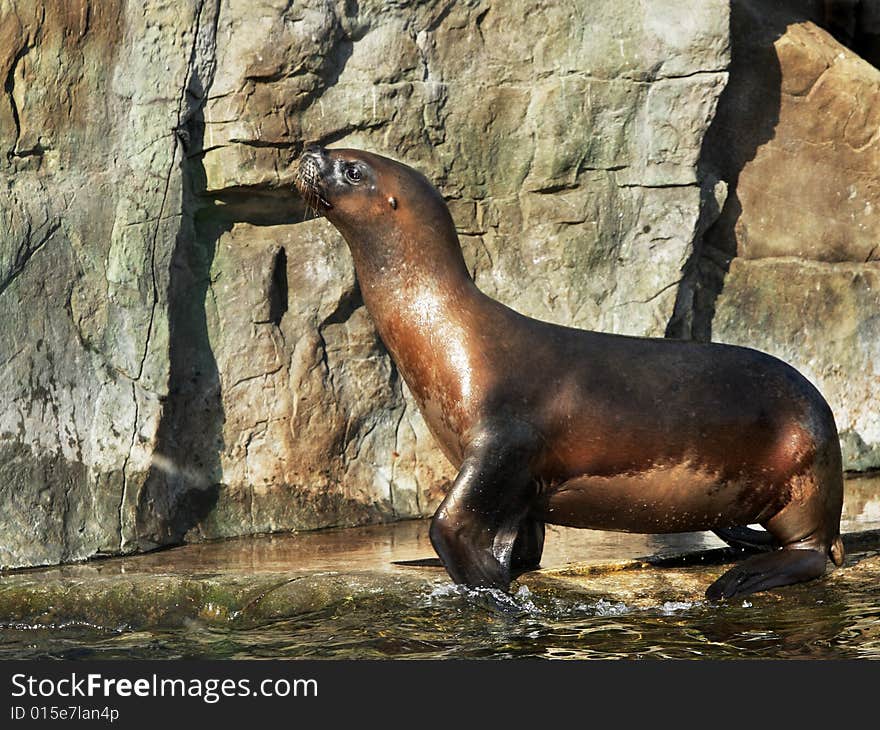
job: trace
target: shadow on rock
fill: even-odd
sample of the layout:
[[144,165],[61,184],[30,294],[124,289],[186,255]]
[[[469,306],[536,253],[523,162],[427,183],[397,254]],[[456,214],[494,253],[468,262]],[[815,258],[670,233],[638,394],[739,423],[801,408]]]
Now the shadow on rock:
[[[206,185],[206,177],[200,154],[204,134],[204,116],[199,103],[198,111],[182,124],[179,134],[184,147],[184,216],[171,261],[169,292],[169,385],[152,464],[139,498],[137,509],[138,548],[147,549],[182,542],[187,532],[207,516],[217,503],[222,475],[220,456],[224,448],[223,435],[224,414],[219,369],[210,343],[206,305],[211,289],[211,267],[219,237],[231,224],[215,220],[199,207]],[[196,75],[192,80],[191,91],[199,99],[205,92]]]
[[774,138],[780,110],[782,78],[781,68],[774,45],[790,25],[812,19],[816,9],[792,0],[770,4],[757,0],[734,0],[731,5],[731,60],[729,81],[719,100],[715,117],[704,138],[698,168],[698,178],[702,181],[703,199],[691,257],[685,265],[674,311],[666,330],[666,337],[711,341],[716,301],[723,288],[731,260],[737,255],[738,223],[743,209],[736,190],[740,173],[762,145]]

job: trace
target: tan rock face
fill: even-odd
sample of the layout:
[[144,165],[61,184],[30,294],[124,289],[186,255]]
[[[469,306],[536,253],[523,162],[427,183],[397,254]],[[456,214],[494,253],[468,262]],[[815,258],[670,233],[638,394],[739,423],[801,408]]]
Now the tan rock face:
[[[735,1],[730,24],[727,2],[466,2],[462,3],[287,0],[92,1],[42,5],[19,0],[0,4],[0,167],[7,195],[0,199],[0,567],[55,563],[207,537],[384,521],[431,514],[452,477],[364,310],[346,245],[324,220],[309,220],[290,188],[290,166],[307,140],[372,149],[423,169],[448,199],[471,270],[482,289],[526,314],[566,324],[632,334],[713,337],[775,352],[799,367],[828,395],[841,427],[848,466],[880,465],[880,427],[872,410],[878,387],[877,179],[877,72],[806,20],[819,18],[822,3]],[[726,86],[732,31],[734,74]]]
[[[477,282],[488,292],[520,310],[545,319],[638,334],[662,334],[698,218],[700,194],[695,167],[702,138],[726,78],[726,16],[723,2],[704,4],[697,13],[684,13],[675,2],[625,11],[610,2],[558,6],[472,2],[437,8],[434,3],[348,5],[265,3],[257,16],[235,3],[221,4],[215,72],[203,112],[204,192],[227,205],[231,222],[204,246],[214,249],[206,324],[223,412],[218,468],[223,484],[208,516],[194,525],[192,535],[226,535],[248,530],[289,529],[419,516],[433,513],[453,472],[436,448],[362,306],[347,249],[336,232],[322,220],[290,225],[299,211],[273,226],[255,225],[272,216],[270,199],[256,200],[257,192],[290,186],[290,164],[306,139],[366,148],[401,159],[425,171],[447,197]],[[283,248],[287,310],[274,322],[264,309]],[[511,34],[511,26],[536,30]]]
[[[58,10],[22,0],[0,4],[0,144],[6,196],[0,204],[0,565],[52,563],[206,537],[389,520],[431,514],[453,473],[436,448],[363,308],[347,249],[325,221],[308,221],[290,188],[290,164],[307,140],[367,148],[422,168],[447,197],[478,285],[526,314],[572,325],[633,334],[661,335],[672,325],[691,337],[713,324],[713,336],[778,352],[815,379],[836,409],[851,467],[877,465],[878,426],[870,411],[876,384],[876,251],[877,72],[782,4],[733,3],[735,76],[726,88],[730,47],[729,2],[628,2],[363,2],[215,0],[63,3]],[[722,276],[735,255],[720,298],[698,285]],[[724,88],[728,102],[706,136]]]
[[5,194],[0,210],[0,495],[0,565],[24,565],[75,560],[95,554],[131,550],[136,544],[134,512],[140,482],[152,459],[156,431],[167,391],[169,258],[181,226],[180,153],[173,129],[187,102],[182,93],[189,75],[188,63],[198,25],[194,7],[114,2],[50,4],[51,8],[28,2],[0,4],[5,92],[0,101],[0,140]]
[[880,466],[880,419],[876,407],[880,386],[880,339],[877,325],[880,308],[880,217],[880,70],[860,59],[800,13],[780,11],[781,17],[768,16],[757,3],[739,2],[734,6],[732,83],[720,104],[717,128],[707,137],[714,145],[703,161],[710,173],[730,182],[732,192],[716,224],[703,239],[703,262],[719,261],[723,267],[734,256],[716,304],[711,329],[712,339],[755,347],[782,357],[806,374],[829,400],[839,427],[847,469],[865,469]]
[[737,190],[743,210],[736,227],[739,257],[749,259],[794,256],[813,261],[863,263],[880,258],[880,218],[876,209],[880,195],[880,72],[836,43],[827,33],[809,22],[792,25],[775,44],[782,80],[778,118],[773,139],[762,146],[740,174]]

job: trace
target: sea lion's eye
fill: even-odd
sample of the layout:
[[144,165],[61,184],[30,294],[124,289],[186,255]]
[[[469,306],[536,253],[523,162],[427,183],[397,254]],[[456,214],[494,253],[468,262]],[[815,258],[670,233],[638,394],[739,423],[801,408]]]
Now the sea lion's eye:
[[362,173],[356,166],[350,166],[346,168],[344,173],[346,178],[349,182],[357,184],[361,181],[362,177]]

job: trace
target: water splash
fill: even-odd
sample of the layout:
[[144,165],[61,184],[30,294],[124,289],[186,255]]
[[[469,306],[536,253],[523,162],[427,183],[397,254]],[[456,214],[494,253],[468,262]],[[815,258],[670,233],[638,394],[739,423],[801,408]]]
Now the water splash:
[[659,610],[665,615],[670,615],[680,611],[686,611],[699,606],[703,604],[701,601],[667,601],[659,606]]
[[616,616],[623,615],[635,610],[622,602],[612,602],[605,599],[599,599],[592,607],[592,614],[600,616]]
[[533,615],[540,615],[542,611],[534,601],[533,595],[527,586],[521,586],[513,593],[508,593],[496,588],[474,588],[447,582],[434,586],[422,605],[431,606],[450,598],[464,599],[467,603],[481,607],[486,607],[502,611]]

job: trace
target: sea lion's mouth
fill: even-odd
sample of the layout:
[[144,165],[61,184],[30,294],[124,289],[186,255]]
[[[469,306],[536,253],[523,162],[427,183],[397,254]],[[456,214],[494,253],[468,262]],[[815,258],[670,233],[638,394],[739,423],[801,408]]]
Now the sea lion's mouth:
[[333,207],[326,198],[321,185],[321,165],[314,153],[306,152],[300,158],[294,177],[294,185],[307,204],[315,213],[320,215],[323,211]]

